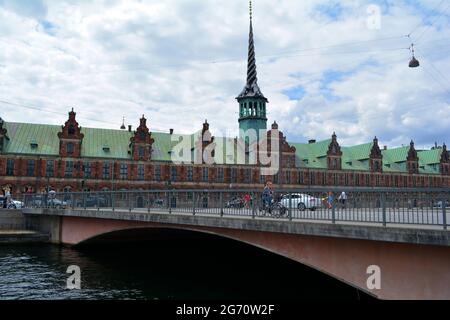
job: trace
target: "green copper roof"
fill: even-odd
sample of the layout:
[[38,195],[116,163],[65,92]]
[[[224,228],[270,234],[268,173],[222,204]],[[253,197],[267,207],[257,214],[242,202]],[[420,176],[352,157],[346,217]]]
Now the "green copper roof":
[[[84,135],[83,142],[81,146],[81,154],[86,157],[114,158],[125,159],[130,157],[128,153],[130,141],[130,139],[133,134],[134,133],[122,130],[104,129],[82,128],[81,131]],[[103,147],[109,147],[109,151],[105,151]],[[55,140],[59,140],[57,136]]]
[[[4,122],[7,130],[7,135],[9,138],[6,143],[4,153],[23,154],[31,154],[54,155],[59,155],[59,139],[57,135],[61,130],[61,126],[36,124]],[[38,144],[37,148],[31,148],[31,142],[35,142]]]
[[[29,154],[53,156],[59,156],[59,141],[58,134],[61,130],[61,126],[53,125],[5,122],[8,139],[6,139],[4,151],[7,154]],[[102,158],[130,159],[129,149],[130,139],[134,133],[124,130],[89,128],[82,127],[81,131],[84,135],[81,152],[83,157]],[[296,165],[301,168],[322,169],[327,169],[327,160],[326,155],[331,139],[309,144],[305,143],[290,143],[296,150]],[[201,130],[189,135],[172,135],[160,132],[152,132],[152,136],[155,141],[153,147],[152,159],[158,161],[171,161],[171,149],[177,144],[180,137],[189,141],[192,155],[195,142],[200,138]],[[347,170],[365,171],[369,170],[369,157],[372,143],[346,147],[340,147],[343,153],[342,160],[342,169]],[[383,171],[388,172],[406,172],[406,162],[409,146],[391,149],[382,150],[383,158]],[[418,151],[420,173],[439,174],[439,166],[442,149]],[[218,149],[215,153],[215,163],[236,163],[236,154],[225,151],[220,153]],[[234,138],[215,137],[216,144],[220,149],[225,145],[234,144]],[[234,154],[227,158],[227,153]],[[32,144],[38,145],[33,148]]]

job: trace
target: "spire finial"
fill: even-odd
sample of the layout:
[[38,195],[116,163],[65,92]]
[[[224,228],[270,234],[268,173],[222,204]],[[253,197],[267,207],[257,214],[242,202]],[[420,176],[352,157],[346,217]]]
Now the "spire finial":
[[250,18],[250,22],[252,22],[252,2],[253,1],[249,0],[249,8]]

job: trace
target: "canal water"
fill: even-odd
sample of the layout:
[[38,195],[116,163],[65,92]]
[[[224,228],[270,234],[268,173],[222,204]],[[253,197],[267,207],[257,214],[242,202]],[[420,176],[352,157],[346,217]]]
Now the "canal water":
[[[109,239],[72,248],[47,244],[21,245],[0,245],[0,299],[147,299],[151,300],[178,299],[244,299],[248,298],[261,299],[333,299],[366,300],[371,298],[362,292],[340,282],[319,272],[289,260],[253,247],[228,240],[205,235],[173,234],[168,233],[128,240],[124,243],[123,239]],[[81,273],[81,289],[68,290],[66,286],[68,277],[67,268],[72,265],[80,266]]]

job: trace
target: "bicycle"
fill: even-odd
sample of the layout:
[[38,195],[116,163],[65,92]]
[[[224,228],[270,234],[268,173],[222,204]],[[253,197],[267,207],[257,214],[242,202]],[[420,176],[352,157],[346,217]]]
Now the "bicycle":
[[272,199],[270,205],[266,204],[268,203],[263,203],[262,207],[259,208],[259,212],[262,213],[262,216],[266,216],[268,214],[273,217],[275,218],[279,218],[284,216],[287,215],[287,208],[280,203],[276,202]]

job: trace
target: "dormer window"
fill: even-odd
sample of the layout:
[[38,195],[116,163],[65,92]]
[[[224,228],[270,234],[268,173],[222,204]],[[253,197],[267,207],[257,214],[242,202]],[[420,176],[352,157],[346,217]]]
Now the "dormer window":
[[67,143],[67,154],[71,155],[72,154],[74,153],[74,144],[72,143]]
[[106,153],[110,152],[110,147],[106,145],[103,146],[103,151]]
[[30,141],[30,145],[32,149],[37,149],[38,145],[37,141],[35,139],[32,139],[31,143]]
[[138,150],[138,155],[140,159],[144,158],[145,154],[145,150],[144,147],[140,146]]
[[72,125],[70,125],[68,129],[68,134],[71,135],[75,135],[75,127]]

